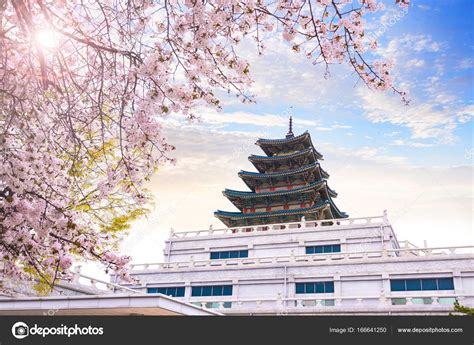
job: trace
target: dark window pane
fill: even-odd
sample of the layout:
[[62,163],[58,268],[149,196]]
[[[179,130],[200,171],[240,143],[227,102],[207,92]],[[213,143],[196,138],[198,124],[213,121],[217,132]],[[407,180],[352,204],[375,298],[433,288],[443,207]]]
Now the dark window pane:
[[240,252],[240,256],[241,258],[245,258],[248,257],[248,250],[241,250]]
[[332,245],[326,245],[323,247],[323,251],[324,253],[328,253],[332,252]]
[[296,292],[297,294],[301,294],[305,293],[304,283],[296,283]]
[[159,289],[155,288],[147,288],[147,293],[156,293],[158,292],[157,290]]
[[220,259],[225,259],[229,258],[229,252],[227,251],[223,252],[221,252],[220,255]]
[[202,296],[202,287],[192,287],[192,296]]
[[325,282],[325,292],[328,293],[333,293],[334,291],[334,283],[332,282]]
[[219,252],[211,252],[210,259],[219,259]]
[[159,293],[167,295],[166,294],[166,288],[158,288],[157,291]]
[[238,258],[239,256],[239,251],[231,251],[229,257],[232,258]]
[[315,246],[315,248],[314,252],[317,253],[323,253],[323,246]]
[[405,282],[405,280],[401,279],[398,279],[394,280],[390,280],[391,287],[391,291],[406,291]]
[[202,289],[202,296],[211,296],[212,294],[212,286],[203,286]]
[[315,284],[313,283],[305,283],[305,292],[308,293],[315,293]]
[[428,278],[429,279],[421,279],[422,283],[422,290],[437,290],[437,286],[436,279],[432,279]]
[[314,249],[316,249],[312,246],[308,247],[306,247],[306,254],[314,254]]
[[316,293],[324,293],[324,283],[322,282],[317,282],[316,285]]
[[441,290],[454,290],[454,287],[453,278],[438,278],[438,289]]
[[185,287],[179,287],[177,288],[176,297],[184,297],[185,291]]
[[341,252],[341,246],[339,244],[331,246],[333,247],[333,252]]
[[421,279],[407,279],[406,282],[406,287],[407,291],[420,291],[421,289]]
[[222,296],[223,294],[223,286],[214,286],[212,289],[212,296]]
[[223,287],[223,295],[226,296],[231,296],[232,294],[232,285],[226,285],[224,286]]

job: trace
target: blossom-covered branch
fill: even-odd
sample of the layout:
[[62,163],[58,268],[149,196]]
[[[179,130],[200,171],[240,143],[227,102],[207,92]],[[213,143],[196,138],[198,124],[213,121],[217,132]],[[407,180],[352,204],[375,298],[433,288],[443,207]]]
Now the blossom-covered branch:
[[[347,63],[368,87],[380,90],[392,90],[405,97],[393,84],[390,75],[390,63],[386,61],[371,61],[366,49],[376,49],[377,44],[366,40],[364,14],[382,9],[376,0],[349,1],[307,0],[273,2],[221,0],[200,1],[192,0],[131,1],[107,0],[94,2],[62,0],[0,0],[0,253],[3,277],[37,279],[51,288],[58,279],[66,279],[74,257],[99,260],[127,280],[128,257],[115,254],[120,239],[132,220],[144,215],[151,198],[143,185],[162,162],[172,161],[167,154],[175,148],[166,141],[158,119],[175,112],[191,120],[198,116],[192,112],[195,106],[203,104],[220,108],[219,90],[234,94],[245,103],[254,99],[248,91],[251,81],[249,64],[236,53],[235,46],[246,37],[254,37],[259,51],[264,52],[265,39],[271,35],[281,35],[296,52],[302,52],[316,64],[323,63],[328,71],[332,63]],[[396,0],[399,5],[408,7],[408,0]]]

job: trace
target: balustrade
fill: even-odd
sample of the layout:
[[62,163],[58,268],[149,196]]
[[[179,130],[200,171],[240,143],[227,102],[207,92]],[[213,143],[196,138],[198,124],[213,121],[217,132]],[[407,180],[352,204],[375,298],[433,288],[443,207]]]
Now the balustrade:
[[327,253],[296,255],[293,253],[286,256],[258,257],[254,258],[243,258],[223,259],[205,260],[182,262],[158,263],[152,263],[132,264],[131,269],[137,271],[144,271],[156,269],[161,270],[173,270],[194,267],[215,267],[220,268],[240,266],[263,265],[272,265],[284,263],[294,263],[309,264],[315,262],[365,260],[379,259],[382,258],[389,260],[396,260],[397,258],[412,257],[425,257],[429,258],[442,255],[444,256],[474,253],[474,246],[457,246],[455,247],[414,248],[385,249],[381,250],[371,250],[356,252]]
[[183,239],[191,237],[204,236],[215,236],[231,234],[236,234],[260,232],[288,230],[293,230],[309,228],[323,227],[327,228],[360,225],[388,224],[384,216],[373,216],[371,217],[337,219],[329,221],[325,220],[305,221],[288,223],[274,224],[270,224],[262,226],[247,226],[227,228],[199,230],[180,232],[171,231],[171,239]]
[[225,299],[213,301],[191,301],[190,303],[204,308],[215,309],[228,309],[245,312],[269,312],[282,309],[295,312],[307,310],[316,310],[323,309],[334,310],[365,309],[367,304],[390,310],[399,310],[414,308],[430,310],[434,308],[439,308],[442,310],[453,305],[457,299],[460,303],[466,298],[474,298],[474,295],[450,294],[451,295],[434,294],[430,295],[418,296],[341,296],[321,297],[281,298],[281,296],[274,298],[234,299]]

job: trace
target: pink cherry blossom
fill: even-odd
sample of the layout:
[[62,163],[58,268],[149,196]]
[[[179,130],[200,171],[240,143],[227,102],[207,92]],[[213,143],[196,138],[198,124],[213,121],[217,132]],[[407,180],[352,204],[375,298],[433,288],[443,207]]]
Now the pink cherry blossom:
[[[392,64],[386,61],[373,61],[364,53],[367,48],[376,49],[377,42],[367,40],[366,13],[382,10],[378,0],[251,1],[215,0],[207,1],[135,1],[132,5],[116,0],[76,2],[71,0],[47,1],[5,0],[0,6],[0,254],[4,269],[1,275],[15,279],[52,279],[51,286],[59,279],[66,278],[75,256],[99,261],[125,279],[130,279],[126,269],[131,258],[114,250],[128,229],[126,225],[144,213],[151,200],[144,184],[161,164],[176,162],[169,155],[174,149],[163,133],[162,122],[167,116],[179,114],[190,121],[197,119],[196,106],[205,105],[220,109],[221,101],[218,96],[222,92],[234,94],[243,102],[253,102],[255,97],[248,92],[251,82],[251,67],[234,47],[247,38],[252,38],[261,54],[265,51],[265,41],[276,34],[287,42],[288,48],[303,54],[315,64],[323,64],[328,72],[330,64],[347,63],[369,87],[376,90],[391,90],[405,97],[394,85],[391,72]],[[407,7],[410,0],[394,0],[399,6]]]
[[64,270],[66,270],[70,268],[73,262],[73,260],[71,256],[69,255],[65,255],[61,257],[60,256],[59,262],[59,266]]

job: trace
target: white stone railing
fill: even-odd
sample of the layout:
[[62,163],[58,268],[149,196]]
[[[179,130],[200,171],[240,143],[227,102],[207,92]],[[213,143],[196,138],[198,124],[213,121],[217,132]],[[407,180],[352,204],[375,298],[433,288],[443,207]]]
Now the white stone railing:
[[326,296],[322,297],[266,298],[244,299],[227,298],[223,297],[219,298],[209,298],[205,300],[199,300],[195,298],[190,298],[185,301],[204,308],[213,309],[221,309],[236,312],[243,311],[250,311],[254,312],[263,311],[289,311],[293,312],[309,310],[321,310],[360,309],[373,310],[376,308],[392,310],[394,309],[423,308],[431,309],[436,308],[451,308],[456,300],[462,305],[468,300],[471,304],[474,299],[474,294],[450,293],[439,293],[435,292],[428,294],[425,293],[419,296],[409,295],[367,296]]
[[237,227],[214,229],[199,230],[180,232],[171,231],[171,239],[181,239],[202,236],[211,236],[226,235],[248,233],[254,233],[266,231],[274,231],[291,230],[323,227],[326,228],[331,228],[346,227],[356,225],[373,225],[388,224],[386,216],[375,216],[371,217],[330,219],[324,220],[308,221],[274,224]]
[[474,245],[466,246],[435,247],[429,248],[406,248],[379,250],[374,250],[355,252],[347,252],[329,253],[313,254],[266,257],[219,259],[195,261],[160,263],[152,263],[132,264],[130,269],[139,271],[148,270],[173,270],[187,268],[219,268],[242,267],[261,265],[272,265],[286,263],[284,264],[313,263],[358,260],[367,260],[381,258],[399,258],[401,259],[409,257],[432,257],[463,254],[474,254]]
[[108,294],[115,293],[119,292],[137,294],[145,294],[147,293],[124,286],[107,281],[81,274],[79,269],[72,272],[72,282],[61,282],[57,284],[64,288],[69,289],[79,289],[83,288],[88,289],[92,289],[96,293],[103,292],[101,293]]

